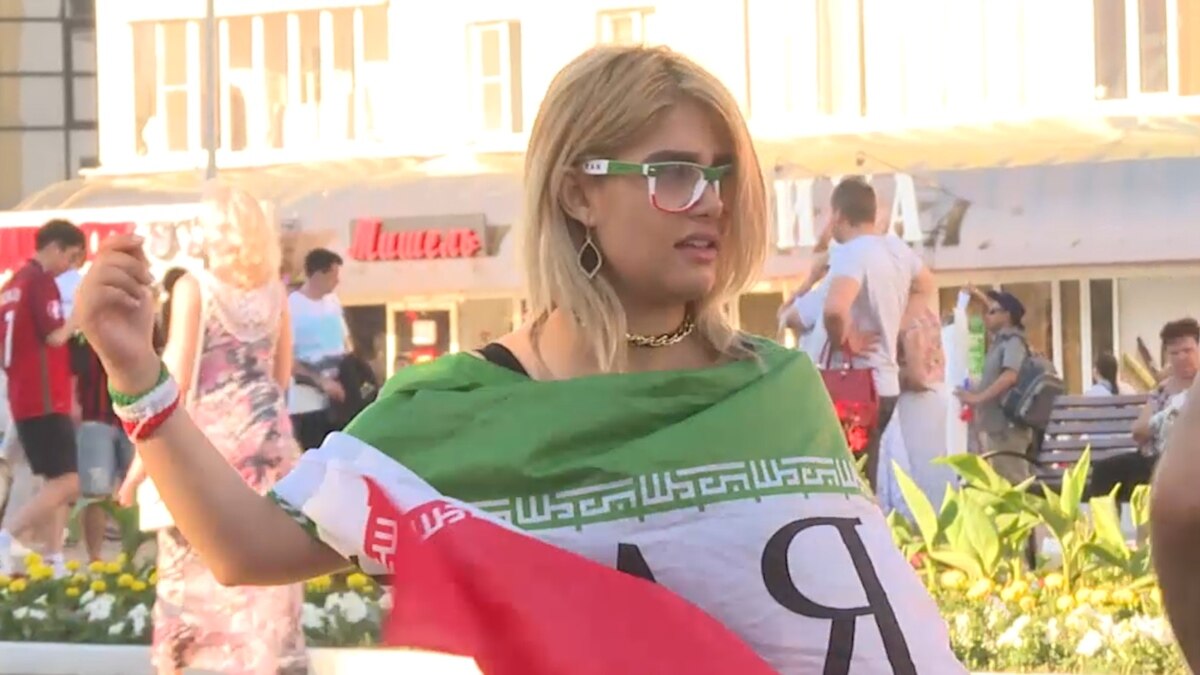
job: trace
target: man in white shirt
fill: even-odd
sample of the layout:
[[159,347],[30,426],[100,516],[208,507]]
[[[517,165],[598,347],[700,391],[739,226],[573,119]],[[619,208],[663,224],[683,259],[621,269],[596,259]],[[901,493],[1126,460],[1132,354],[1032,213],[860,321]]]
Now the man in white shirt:
[[303,286],[289,295],[289,307],[293,340],[293,383],[288,398],[294,433],[303,450],[318,447],[328,433],[336,429],[331,417],[330,404],[344,399],[345,394],[337,378],[338,367],[348,352],[347,330],[341,305],[335,293],[339,281],[342,258],[330,250],[319,248],[309,252],[304,259],[306,278]]
[[877,199],[872,187],[860,179],[851,178],[841,181],[832,194],[830,219],[833,237],[840,245],[829,250],[829,288],[824,307],[824,323],[829,343],[835,349],[833,362],[840,365],[843,349],[849,352],[854,367],[871,369],[880,404],[879,421],[866,446],[868,479],[874,489],[878,462],[880,438],[892,415],[900,392],[897,348],[900,329],[909,307],[929,306],[936,291],[934,278],[919,256],[901,238],[877,233],[876,224]]

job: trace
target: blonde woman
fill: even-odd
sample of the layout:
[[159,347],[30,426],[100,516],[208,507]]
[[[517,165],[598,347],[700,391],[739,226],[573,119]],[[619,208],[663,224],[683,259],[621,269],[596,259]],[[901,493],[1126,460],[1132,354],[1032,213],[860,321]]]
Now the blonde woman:
[[[864,495],[820,377],[808,357],[737,333],[721,310],[758,276],[767,248],[767,202],[758,160],[736,101],[713,76],[685,58],[664,48],[603,47],[589,51],[565,67],[551,83],[533,129],[526,157],[524,221],[519,231],[529,286],[531,322],[475,353],[453,355],[402,370],[343,434],[333,434],[265,499],[231,473],[201,425],[182,413],[155,420],[137,447],[177,522],[221,580],[231,584],[284,584],[347,567],[352,559],[369,573],[393,569],[362,478],[385,482],[405,510],[433,489],[474,506],[477,518],[500,518],[548,543],[658,583],[713,616],[779,673],[961,673],[936,607],[891,541],[881,513]],[[144,263],[137,240],[120,238],[107,245],[84,285],[83,325],[109,367],[114,389],[153,396],[161,367],[149,348]],[[522,605],[522,598],[490,598],[488,602]],[[545,575],[567,593],[572,581]]]
[[[238,481],[238,488],[253,494],[265,493],[290,470],[300,453],[292,435],[283,393],[290,380],[291,350],[285,289],[279,280],[279,238],[256,201],[246,193],[214,185],[206,190],[202,220],[205,243],[205,270],[181,275],[172,287],[164,362],[186,394],[186,411],[212,442],[213,457],[236,470],[225,474]],[[213,575],[184,530],[168,527],[158,532],[158,581],[154,620],[153,656],[158,673],[177,673],[189,666],[224,673],[268,674],[308,672],[301,625],[302,587],[296,584],[273,587],[225,587]],[[128,505],[145,474],[139,455],[120,491],[119,500]],[[192,480],[205,481],[209,477],[198,473]]]

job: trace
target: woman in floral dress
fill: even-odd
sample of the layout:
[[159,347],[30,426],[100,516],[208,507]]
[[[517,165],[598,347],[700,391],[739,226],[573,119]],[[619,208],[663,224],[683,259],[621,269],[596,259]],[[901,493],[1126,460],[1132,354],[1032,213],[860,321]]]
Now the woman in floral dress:
[[[209,194],[206,224],[206,270],[180,277],[171,294],[171,317],[164,360],[186,393],[186,408],[248,485],[264,494],[291,469],[299,454],[286,412],[284,392],[291,373],[291,341],[285,289],[278,279],[278,240],[253,197],[221,187]],[[154,623],[153,657],[158,673],[165,674],[192,667],[223,673],[270,675],[308,672],[301,622],[302,585],[274,587],[227,587],[220,585],[194,549],[176,528],[168,527],[158,532],[158,579]],[[144,474],[138,461],[122,489],[122,501],[129,502]]]

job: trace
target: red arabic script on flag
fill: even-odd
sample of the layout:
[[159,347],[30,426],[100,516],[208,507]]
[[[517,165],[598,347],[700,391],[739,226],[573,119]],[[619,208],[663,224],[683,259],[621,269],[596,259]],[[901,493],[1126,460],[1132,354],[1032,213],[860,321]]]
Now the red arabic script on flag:
[[513,530],[468,507],[445,500],[431,500],[403,513],[381,486],[366,477],[368,512],[363,550],[390,569],[393,576],[393,610],[385,625],[384,642],[390,645],[472,657],[486,675],[610,675],[614,673],[663,673],[764,675],[775,672],[731,631],[702,611],[661,586],[615,570]]

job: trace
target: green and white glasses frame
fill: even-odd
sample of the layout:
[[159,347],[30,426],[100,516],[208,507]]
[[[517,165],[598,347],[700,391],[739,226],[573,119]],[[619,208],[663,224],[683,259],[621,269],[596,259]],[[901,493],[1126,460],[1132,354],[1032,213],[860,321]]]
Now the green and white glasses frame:
[[602,159],[596,159],[583,162],[581,169],[585,174],[597,176],[639,175],[646,176],[650,201],[655,208],[668,213],[683,213],[694,207],[702,197],[706,188],[710,184],[719,192],[721,179],[731,170],[733,165],[707,166],[685,161],[668,161],[648,163],[636,163]]

